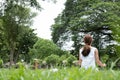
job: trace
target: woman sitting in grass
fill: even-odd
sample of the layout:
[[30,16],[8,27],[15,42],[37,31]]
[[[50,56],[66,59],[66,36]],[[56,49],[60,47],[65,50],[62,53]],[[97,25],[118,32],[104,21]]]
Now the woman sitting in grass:
[[99,66],[104,67],[107,65],[105,64],[103,64],[99,59],[98,51],[97,48],[96,48],[92,46],[91,46],[93,38],[92,40],[92,37],[88,34],[86,35],[85,35],[84,39],[84,43],[85,43],[84,47],[81,48],[79,52],[79,62],[81,65],[81,67],[86,69],[90,68],[90,67],[94,69],[95,67],[96,69],[96,66],[95,61]]

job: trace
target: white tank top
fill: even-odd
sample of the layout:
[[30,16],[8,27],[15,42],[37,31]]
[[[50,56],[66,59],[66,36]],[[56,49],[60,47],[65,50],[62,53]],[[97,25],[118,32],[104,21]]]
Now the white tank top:
[[95,47],[91,47],[90,52],[88,55],[89,56],[84,57],[82,54],[82,52],[83,48],[80,49],[80,54],[79,52],[80,58],[82,60],[81,67],[87,69],[91,67],[92,68],[96,68],[95,59],[95,52],[96,48]]

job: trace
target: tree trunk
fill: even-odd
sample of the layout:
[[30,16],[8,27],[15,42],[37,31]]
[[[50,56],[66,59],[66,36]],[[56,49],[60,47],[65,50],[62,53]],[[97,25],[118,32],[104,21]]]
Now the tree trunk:
[[10,67],[13,63],[14,64],[13,58],[15,50],[14,44],[15,46],[14,42],[11,41],[10,46]]
[[[16,63],[18,59],[19,55],[20,52],[18,50],[16,53],[15,51],[14,63]],[[14,56],[14,55],[13,54],[13,56]]]

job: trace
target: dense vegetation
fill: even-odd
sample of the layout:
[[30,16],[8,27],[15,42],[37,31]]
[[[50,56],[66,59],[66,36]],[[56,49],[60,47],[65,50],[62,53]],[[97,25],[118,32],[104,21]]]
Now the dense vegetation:
[[102,60],[105,60],[101,57],[105,57],[106,55],[106,63],[108,64],[120,57],[120,49],[119,45],[120,39],[120,32],[119,34],[120,28],[120,22],[119,24],[120,18],[120,11],[119,13],[120,7],[120,1],[118,0],[67,0],[65,4],[65,8],[62,13],[58,15],[58,16],[55,20],[55,25],[54,23],[51,27],[52,31],[52,39],[54,43],[61,47],[63,47],[66,42],[71,41],[74,43],[72,45],[73,49],[71,50],[71,54],[72,54],[77,57],[78,57],[79,48],[83,46],[83,36],[86,34],[90,34],[92,35],[94,40],[92,45],[98,48],[100,55]]
[[45,69],[37,70],[21,69],[4,69],[0,71],[0,80],[118,80],[120,78],[119,73],[120,75],[120,71],[104,70],[97,71],[89,69],[87,70],[77,68],[73,67],[74,68],[67,68],[55,70],[56,69]]
[[[30,79],[36,80],[40,79],[41,80],[93,80],[117,80],[120,78],[119,76],[120,72],[118,71],[120,67],[120,48],[119,44],[120,40],[120,1],[118,0],[67,0],[65,4],[65,8],[61,14],[55,19],[55,24],[51,25],[52,35],[52,40],[40,39],[42,38],[37,37],[35,33],[34,34],[34,29],[31,29],[32,23],[33,18],[37,15],[33,11],[32,13],[30,7],[35,8],[41,11],[41,7],[37,1],[38,0],[2,0],[0,9],[0,69],[0,80],[32,80]],[[90,69],[86,70],[82,69],[79,68],[81,67],[77,64],[78,60],[78,52],[79,48],[83,46],[83,36],[88,33],[92,35],[94,39],[93,46],[97,47],[100,53],[100,57],[102,61],[103,62],[107,64],[107,68],[106,69],[102,69],[98,71]],[[61,49],[67,41],[73,41],[73,50],[69,51],[65,51]],[[58,67],[58,69],[55,68]],[[51,0],[54,1],[56,0]],[[39,68],[41,69],[36,69]],[[37,70],[32,70],[35,69]]]
[[[120,40],[120,32],[119,34],[120,26],[120,1],[118,0],[67,0],[65,4],[65,8],[61,14],[55,19],[55,24],[53,24],[51,28],[52,32],[52,41],[50,40],[43,39],[36,36],[33,29],[29,28],[32,26],[33,19],[36,15],[36,13],[32,12],[31,11],[29,7],[35,8],[41,11],[41,7],[37,1],[38,0],[2,0],[0,9],[0,80],[117,80],[120,78],[119,73],[120,75],[119,67],[120,69],[120,48],[119,44]],[[100,53],[100,57],[102,61],[103,62],[107,64],[107,68],[100,68],[98,67],[99,70],[88,69],[89,70],[81,69],[79,64],[78,66],[78,52],[79,48],[83,45],[82,39],[85,34],[87,34],[88,33],[92,35],[94,39],[93,46],[97,47]],[[66,51],[62,50],[62,48],[67,41],[73,41],[73,46],[72,46],[74,49],[70,51]],[[56,0],[51,0],[54,1]]]
[[[37,45],[39,45],[40,44],[44,46],[44,43],[42,43],[42,44],[38,42],[38,38],[34,32],[35,30],[31,28],[33,21],[33,19],[36,15],[36,13],[31,11],[31,9],[30,7],[38,9],[36,10],[41,10],[41,6],[40,5],[37,1],[38,0],[13,0],[4,0],[0,1],[1,4],[0,5],[1,6],[0,9],[0,58],[2,62],[1,64],[2,66],[2,63],[7,64],[5,63],[10,63],[10,65],[15,64],[20,61],[21,61],[21,59],[25,61],[26,62],[30,62],[34,57],[28,53],[32,52],[31,51],[33,47],[34,50],[34,44]],[[50,54],[49,51],[53,49],[53,52],[54,54],[54,48],[58,49],[57,46],[54,46],[55,44],[48,40],[49,41],[45,43],[46,45],[50,43],[52,44],[51,47],[52,48],[47,50],[46,46],[44,50],[42,50],[43,48],[39,49],[45,53],[50,55],[51,53],[52,55],[52,51]],[[54,0],[50,0],[54,2],[56,1]],[[63,51],[59,49],[59,53],[61,51]],[[38,58],[42,58],[40,57],[35,57]],[[38,54],[39,50],[37,53]],[[42,41],[42,39],[40,40]],[[34,51],[33,53],[35,53]],[[39,55],[41,55],[40,53]],[[45,57],[47,57],[46,55]],[[43,41],[44,42],[44,39]],[[45,52],[46,51],[48,52]]]

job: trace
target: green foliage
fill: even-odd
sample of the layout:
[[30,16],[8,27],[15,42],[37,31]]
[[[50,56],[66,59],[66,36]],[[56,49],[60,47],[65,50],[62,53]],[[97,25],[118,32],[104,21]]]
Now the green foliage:
[[[51,26],[51,30],[52,30],[52,39],[54,43],[56,43],[58,46],[62,47],[64,43],[63,42],[64,42],[64,40],[66,40],[65,36],[63,34],[65,32],[66,29],[66,26],[63,25],[64,22],[61,20],[62,17],[61,17],[62,15],[61,14],[60,15],[58,15],[58,17],[55,19],[55,22],[56,24],[54,24]],[[62,35],[65,37],[61,37]],[[60,41],[61,38],[61,41]],[[64,27],[63,26],[64,26]],[[69,34],[69,33],[68,34]],[[66,34],[67,35],[67,34]],[[67,37],[67,36],[66,37]],[[63,38],[64,38],[64,39]],[[63,39],[63,40],[62,40]]]
[[51,55],[45,58],[45,62],[46,61],[48,65],[52,66],[56,66],[60,63],[59,56],[54,54],[51,54]]
[[63,55],[60,57],[61,64],[63,61],[64,60],[65,60],[71,55],[67,53]]
[[[37,37],[35,33],[34,34],[34,29],[32,29],[28,27],[22,27],[22,31],[20,35],[18,37],[16,51],[17,52],[15,56],[14,55],[15,58],[17,61],[23,59],[27,62],[29,62],[30,58],[29,54],[28,54],[30,47],[31,49],[36,42],[38,38]],[[19,57],[18,58],[18,56],[19,56]],[[23,58],[23,56],[24,56],[24,57]],[[18,59],[16,59],[16,58],[17,58]]]
[[110,69],[112,70],[114,67],[115,65],[116,67],[116,63],[120,60],[120,58],[116,59],[113,63],[112,61]]
[[[4,13],[0,13],[3,15],[0,16],[3,22],[2,27],[3,28],[2,32],[3,32],[2,36],[4,36],[5,45],[2,45],[7,47],[4,49],[9,51],[8,52],[10,56],[9,55],[10,59],[10,63],[12,63],[14,59],[15,63],[16,62],[19,55],[19,54],[24,52],[24,53],[28,52],[29,46],[30,48],[32,44],[33,46],[34,41],[31,39],[30,38],[30,37],[34,39],[33,36],[35,36],[32,29],[30,31],[30,28],[24,28],[27,27],[31,26],[32,20],[32,18],[36,16],[36,14],[31,12],[29,8],[24,7],[21,5],[15,4],[13,0],[13,4],[10,0],[8,0],[8,4],[6,4],[6,6],[4,10]],[[25,40],[23,39],[28,39],[25,41],[30,41],[25,43],[27,44],[22,43],[24,44],[20,43],[23,41],[24,42]],[[24,51],[23,48],[20,47],[24,46],[25,47]],[[4,51],[1,53],[5,53]],[[26,37],[29,36],[29,38]],[[22,40],[22,41],[20,40],[21,38]]]
[[117,46],[116,44],[115,49],[117,56],[120,56],[120,46],[118,44]]
[[1,5],[5,7],[5,8],[9,6],[7,5],[11,5],[9,9],[12,7],[17,7],[14,5],[18,5],[18,4],[23,6],[24,7],[32,7],[37,9],[41,9],[40,5],[37,0],[13,0],[15,1],[11,0],[6,0],[2,1]]
[[60,64],[58,65],[63,66],[67,66],[68,64],[67,58],[70,56],[70,53],[66,52],[67,53],[61,56],[60,56],[59,60],[60,58]]
[[38,40],[34,45],[32,49],[31,48],[29,53],[32,58],[43,59],[46,57],[52,55],[50,54],[55,54],[60,56],[65,53],[56,45],[51,41],[49,40],[39,38]]
[[20,61],[15,64],[19,67],[17,68],[24,69],[25,69],[25,64],[22,62]]
[[0,68],[4,67],[3,66],[3,61],[4,60],[0,59]]
[[[36,0],[2,0],[4,1],[0,1],[0,7],[1,5],[0,12],[0,55],[2,59],[6,62],[10,61],[11,64],[13,61],[16,62],[22,58],[23,59],[24,57],[24,60],[28,62],[30,57],[29,57],[28,53],[30,47],[31,49],[34,43],[35,43],[37,39],[36,34],[32,33],[34,32],[34,30],[27,27],[30,27],[32,24],[32,18],[36,16],[36,13],[31,12],[30,7],[35,8],[39,10],[41,10],[41,7],[38,1]],[[57,0],[50,0],[54,2]],[[7,58],[10,57],[10,60]]]
[[75,67],[71,67],[73,68],[60,69],[59,68],[57,72],[54,72],[48,69],[35,70],[31,70],[27,69],[28,70],[14,69],[1,69],[0,74],[0,80],[19,80],[17,79],[22,80],[40,80],[38,79],[45,80],[118,80],[120,77],[119,75],[120,73],[119,71],[109,70],[103,70],[97,71],[90,69],[86,70]]
[[75,56],[71,55],[67,58],[68,64],[69,66],[73,65],[73,61],[77,60],[77,58]]
[[61,56],[60,59],[60,64],[58,65],[63,66],[71,66],[75,63],[72,63],[77,60],[77,58],[69,53],[67,51],[67,53]]
[[108,61],[109,55],[102,53],[105,55],[102,55],[101,60],[103,63],[106,63],[107,59]]
[[[119,44],[120,38],[120,32],[119,34],[120,28],[120,11],[119,13],[120,7],[120,1],[118,0],[113,0],[115,1],[109,0],[67,0],[65,4],[65,8],[61,14],[55,19],[55,24],[52,25],[52,38],[55,43],[61,47],[61,43],[63,43],[63,44],[69,40],[72,40],[73,42],[73,47],[75,48],[72,52],[73,55],[78,56],[78,52],[80,47],[82,47],[83,43],[83,36],[88,33],[92,35],[94,40],[92,45],[98,48],[98,50],[106,49],[110,46],[112,50],[112,46],[109,45],[116,45],[116,43]],[[114,51],[117,52],[113,54],[115,58],[116,57],[117,58],[119,56],[115,56],[120,54],[118,53],[120,52]],[[106,54],[111,55],[108,50],[108,52],[103,53]]]

